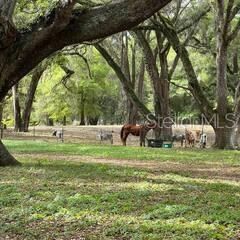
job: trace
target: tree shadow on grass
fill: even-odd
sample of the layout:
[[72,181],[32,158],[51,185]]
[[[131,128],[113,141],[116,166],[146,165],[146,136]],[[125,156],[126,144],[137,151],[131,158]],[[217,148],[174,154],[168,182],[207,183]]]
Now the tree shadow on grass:
[[[131,238],[138,234],[146,239],[151,239],[152,234],[168,234],[173,237],[179,236],[187,237],[191,235],[193,240],[212,236],[221,230],[224,237],[230,225],[234,229],[240,221],[239,198],[239,187],[225,183],[209,182],[205,179],[197,179],[181,176],[181,172],[174,174],[165,173],[155,174],[151,171],[141,169],[100,164],[41,160],[33,162],[25,162],[22,167],[10,168],[12,172],[4,174],[2,179],[3,183],[0,200],[2,204],[2,220],[11,223],[4,229],[6,233],[14,233],[24,237],[31,233],[39,237],[42,232],[60,236],[64,235],[61,224],[58,230],[58,221],[69,228],[69,236],[73,235],[77,228],[86,229],[99,228],[96,234],[103,234],[106,228],[110,229],[106,234],[114,237],[118,236]],[[55,224],[56,228],[49,228],[46,223]],[[9,182],[12,178],[16,179],[14,183]],[[187,230],[188,234],[184,235]]]

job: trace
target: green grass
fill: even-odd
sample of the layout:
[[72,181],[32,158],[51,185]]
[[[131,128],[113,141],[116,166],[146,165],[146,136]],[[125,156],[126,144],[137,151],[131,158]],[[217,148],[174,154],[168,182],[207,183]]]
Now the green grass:
[[40,141],[12,141],[3,141],[9,150],[15,153],[55,153],[69,155],[73,155],[90,156],[108,158],[122,159],[145,160],[171,161],[182,162],[194,162],[192,163],[201,162],[205,163],[208,162],[214,162],[228,164],[228,163],[235,164],[239,164],[240,155],[240,151],[213,150],[187,149],[164,149],[148,148],[132,147],[128,147],[105,145],[96,145],[74,144],[68,144],[52,143]]
[[[143,169],[113,166],[101,164],[90,164],[67,161],[49,160],[43,155],[42,159],[34,160],[34,154],[32,158],[19,157],[22,163],[21,167],[9,167],[0,169],[0,239],[24,239],[81,239],[133,239],[139,240],[180,239],[184,240],[193,239],[239,239],[240,209],[240,183],[234,179],[211,179],[190,173],[187,177],[185,172],[180,169],[177,173],[153,171]],[[238,152],[218,151],[209,150],[205,151],[144,149],[128,147],[94,146],[71,144],[56,144],[40,142],[32,142],[4,141],[12,153],[37,153],[72,154],[84,156],[96,156],[110,158],[167,161],[189,163],[194,167],[194,163],[214,161],[216,163],[224,161],[227,168],[237,167],[240,161]],[[204,157],[208,157],[207,161]]]

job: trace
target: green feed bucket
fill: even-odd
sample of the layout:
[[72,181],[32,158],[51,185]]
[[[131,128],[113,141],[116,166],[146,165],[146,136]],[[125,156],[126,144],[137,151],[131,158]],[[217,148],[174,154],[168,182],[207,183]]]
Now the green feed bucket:
[[171,143],[163,143],[162,147],[165,148],[172,148],[173,146],[173,144]]

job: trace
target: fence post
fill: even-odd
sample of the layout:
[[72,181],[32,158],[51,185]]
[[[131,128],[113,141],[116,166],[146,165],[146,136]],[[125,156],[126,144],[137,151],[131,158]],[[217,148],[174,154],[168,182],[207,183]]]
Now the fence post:
[[35,125],[33,125],[33,136],[35,140]]
[[61,138],[63,144],[64,140],[64,128],[62,126],[62,140]]

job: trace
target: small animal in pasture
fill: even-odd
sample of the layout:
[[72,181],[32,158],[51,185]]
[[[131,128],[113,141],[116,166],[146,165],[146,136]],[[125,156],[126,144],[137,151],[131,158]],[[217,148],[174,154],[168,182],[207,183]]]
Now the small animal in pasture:
[[172,142],[180,142],[181,144],[181,146],[182,148],[185,141],[185,135],[183,134],[179,134],[181,135],[173,135],[172,138]]
[[147,124],[138,125],[130,124],[125,124],[122,128],[120,134],[121,140],[123,144],[123,146],[126,146],[126,143],[128,135],[131,134],[134,136],[139,136],[140,140],[140,146],[144,146],[145,148],[145,139],[148,132],[149,131],[152,129],[156,128],[156,124],[154,123],[151,123]]
[[113,130],[111,133],[107,132],[100,131],[97,135],[97,139],[100,140],[101,144],[104,140],[107,141],[109,140],[112,145],[113,143]]
[[196,142],[200,142],[201,134],[202,131],[200,130],[195,130],[196,136]]
[[202,133],[200,137],[200,148],[206,148],[207,142],[207,134],[203,133]]
[[59,140],[63,141],[63,130],[54,130],[54,133],[53,131],[52,136],[55,136],[57,138],[57,142]]
[[195,142],[195,138],[193,133],[190,131],[186,129],[185,132],[185,148],[188,144],[190,147],[194,147]]

